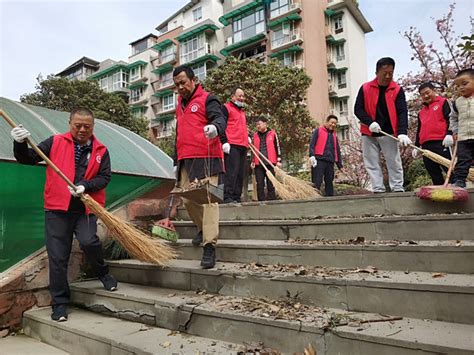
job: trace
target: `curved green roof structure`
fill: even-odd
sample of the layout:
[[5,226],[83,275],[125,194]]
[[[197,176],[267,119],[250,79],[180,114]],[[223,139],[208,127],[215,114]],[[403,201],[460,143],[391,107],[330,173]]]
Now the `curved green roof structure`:
[[[28,166],[17,163],[13,155],[13,141],[10,135],[11,127],[0,117],[0,273],[9,267],[43,246],[44,232],[43,191],[45,176],[45,165]],[[106,145],[110,153],[112,168],[112,179],[107,188],[107,209],[114,209],[152,190],[165,186],[169,187],[174,179],[172,159],[150,142],[124,128],[109,122],[95,120],[94,133],[100,141]],[[37,144],[52,135],[69,131],[69,113],[51,110],[21,103],[0,97],[0,109],[10,116],[17,124],[21,124],[30,131],[32,140]]]

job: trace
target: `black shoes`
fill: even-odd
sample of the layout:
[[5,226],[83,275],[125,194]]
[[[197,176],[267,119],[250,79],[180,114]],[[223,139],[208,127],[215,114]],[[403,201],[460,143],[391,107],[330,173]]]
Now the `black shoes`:
[[466,184],[465,181],[460,180],[456,180],[453,185],[453,186],[465,189],[466,188]]
[[203,239],[203,235],[202,231],[199,231],[194,237],[192,240],[192,245],[196,247],[197,247],[202,243]]
[[58,304],[52,306],[52,310],[51,319],[55,321],[62,322],[67,321],[68,317],[67,312],[67,305],[65,304]]
[[111,274],[107,274],[105,275],[99,278],[99,279],[102,283],[105,289],[109,291],[115,291],[117,288],[117,281],[114,276],[110,275]]
[[215,265],[215,258],[216,260],[215,251],[215,247],[211,244],[205,244],[203,248],[203,254],[201,262],[201,266],[205,269],[209,269],[214,267]]

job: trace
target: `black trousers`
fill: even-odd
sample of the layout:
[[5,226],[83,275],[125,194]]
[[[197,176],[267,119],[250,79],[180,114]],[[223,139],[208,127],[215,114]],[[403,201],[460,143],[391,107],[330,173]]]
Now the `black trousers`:
[[[267,177],[265,168],[259,164],[255,166],[255,175],[257,187],[257,197],[259,201],[271,200],[275,200],[276,198],[275,188],[269,178]],[[267,166],[268,170],[274,174],[274,166]],[[267,188],[267,195],[265,198],[265,184]]]
[[[435,162],[428,158],[423,156],[424,165],[430,176],[434,185],[442,185],[444,182],[443,171],[447,172],[447,168]],[[429,150],[446,158],[451,160],[451,155],[449,149],[444,147],[442,144],[442,141],[438,140],[436,141],[430,141],[423,143],[421,147],[425,149]]]
[[239,202],[241,201],[241,197],[243,186],[243,182],[244,172],[246,160],[247,150],[245,147],[237,145],[231,145],[231,148],[229,154],[225,154],[225,167],[226,171],[224,179],[224,200],[227,201],[231,200]]
[[96,234],[97,230],[97,217],[94,215],[87,215],[83,213],[72,213],[57,211],[45,211],[46,247],[48,255],[49,265],[49,289],[52,299],[53,305],[69,303],[70,297],[70,292],[67,275],[68,264],[72,247],[73,233],[79,242],[81,248],[86,256],[86,260],[90,263],[95,273],[100,277],[108,273],[108,266],[105,264],[103,256],[102,245]]
[[474,159],[474,139],[468,139],[470,140],[458,141],[457,155],[458,159],[454,171],[454,181],[460,180],[465,182]]
[[325,184],[325,196],[333,196],[334,194],[333,179],[334,181],[334,163],[323,160],[317,159],[317,166],[312,169],[312,181],[316,188],[319,190],[321,187],[323,179]]

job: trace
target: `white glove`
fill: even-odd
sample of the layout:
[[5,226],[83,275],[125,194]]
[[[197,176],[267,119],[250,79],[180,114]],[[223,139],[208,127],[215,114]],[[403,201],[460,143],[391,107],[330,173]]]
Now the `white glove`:
[[249,144],[252,144],[252,138],[250,137],[248,137],[248,140]]
[[453,140],[453,136],[448,134],[448,136],[447,134],[443,140],[442,145],[445,147],[452,147],[454,142]]
[[313,168],[317,166],[317,159],[313,156],[312,156],[309,158],[310,162],[310,163]]
[[412,151],[412,155],[413,159],[417,159],[418,155],[419,155],[419,151],[417,149],[413,149]]
[[23,143],[26,139],[27,137],[31,136],[30,132],[27,130],[26,130],[21,124],[16,127],[12,129],[10,133],[12,137],[15,141],[19,143]]
[[398,134],[398,140],[399,138],[400,145],[404,146],[408,146],[408,145],[412,144],[412,142],[408,136],[404,134],[400,134],[399,136]]
[[212,125],[206,125],[204,128],[204,133],[208,139],[210,139],[215,138],[218,134],[216,126],[211,124]]
[[231,147],[229,143],[225,143],[222,145],[222,149],[225,154],[229,154],[230,152]]
[[68,185],[68,189],[73,197],[78,197],[84,193],[85,189],[86,188],[82,185],[77,185],[75,189],[69,186]]
[[381,132],[381,128],[379,124],[376,122],[372,122],[374,123],[370,124],[369,128],[370,132],[376,133],[380,133]]

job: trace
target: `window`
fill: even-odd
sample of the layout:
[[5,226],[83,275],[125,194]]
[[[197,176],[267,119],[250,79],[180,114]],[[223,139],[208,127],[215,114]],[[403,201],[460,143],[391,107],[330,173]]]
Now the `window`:
[[295,52],[292,52],[288,53],[284,53],[283,57],[282,58],[282,65],[285,66],[294,66],[296,63],[296,54]]
[[163,113],[165,111],[171,110],[175,108],[175,98],[174,93],[163,97],[162,98],[162,109]]
[[342,89],[347,87],[346,78],[346,73],[344,72],[339,72],[337,73],[338,87],[340,89]]
[[194,22],[196,22],[202,19],[202,9],[203,8],[199,7],[197,8],[192,11],[193,15]]
[[272,0],[270,4],[270,17],[272,18],[284,13],[289,11],[289,0]]
[[161,50],[160,53],[160,63],[166,63],[170,61],[175,60],[176,56],[176,46],[174,45],[169,45]]
[[112,75],[112,91],[114,91],[118,90],[122,88],[126,88],[128,85],[128,73],[122,70],[120,70]]
[[168,25],[167,23],[164,27],[159,30],[159,33],[160,35],[165,33],[168,32]]
[[160,83],[160,87],[166,87],[174,84],[173,79],[172,71],[171,71],[161,74],[160,78],[161,82]]
[[342,118],[342,116],[347,116],[348,114],[348,103],[347,99],[343,99],[338,101],[339,114]]
[[205,38],[204,32],[200,35],[193,37],[186,41],[182,43],[181,64],[185,64],[205,54],[206,53]]
[[100,79],[100,84],[99,82],[100,87],[103,91],[108,92],[108,81],[109,77],[105,76],[107,77],[104,77]]
[[350,139],[349,132],[349,126],[341,126],[343,127],[338,127],[337,133],[338,139],[342,141],[342,140],[346,140]]
[[196,66],[192,68],[196,76],[199,80],[201,82],[205,79],[206,75],[206,65],[204,62],[203,64]]
[[132,103],[140,101],[141,98],[143,94],[145,88],[143,87],[139,87],[141,88],[132,89],[130,95],[130,102],[132,102]]
[[147,45],[147,40],[145,39],[133,45],[132,50],[132,55],[134,55],[142,52],[146,50],[148,46]]
[[342,16],[334,19],[334,25],[335,33],[337,34],[343,32],[343,27]]
[[147,109],[140,108],[132,108],[132,116],[137,119],[142,117],[143,115],[144,117],[145,111]]
[[130,71],[130,81],[134,81],[140,79],[142,76],[142,67],[140,66],[139,66],[132,68]]
[[272,48],[275,48],[285,44],[292,41],[292,40],[296,39],[297,34],[295,30],[294,29],[294,23],[287,23],[283,23],[283,24],[277,28],[274,29],[272,33]]
[[342,44],[335,45],[336,55],[336,59],[337,61],[341,61],[345,59],[344,46],[343,42]]
[[263,8],[253,13],[244,17],[239,18],[233,21],[233,39],[234,43],[250,38],[258,34],[265,32],[264,12]]

